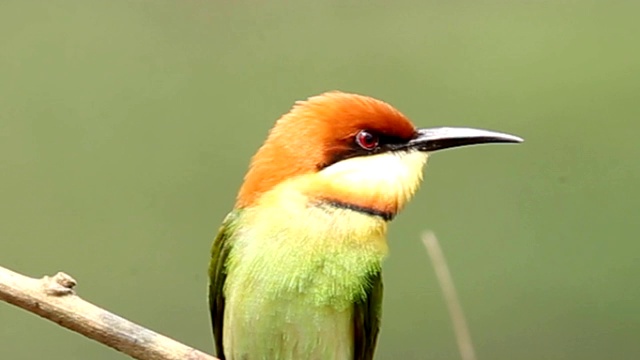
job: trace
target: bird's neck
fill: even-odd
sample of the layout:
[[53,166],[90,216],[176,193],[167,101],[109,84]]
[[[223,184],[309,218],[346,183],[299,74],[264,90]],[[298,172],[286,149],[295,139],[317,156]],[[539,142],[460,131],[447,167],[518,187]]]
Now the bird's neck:
[[247,228],[251,228],[260,233],[259,237],[266,240],[280,238],[279,234],[286,233],[291,240],[305,243],[305,246],[321,247],[325,250],[343,246],[353,246],[357,244],[378,249],[382,254],[386,253],[386,237],[388,218],[393,215],[375,207],[363,206],[350,202],[341,202],[315,194],[310,195],[304,192],[304,188],[296,186],[279,186],[262,196],[259,202],[254,206],[243,210],[243,223],[248,224]]

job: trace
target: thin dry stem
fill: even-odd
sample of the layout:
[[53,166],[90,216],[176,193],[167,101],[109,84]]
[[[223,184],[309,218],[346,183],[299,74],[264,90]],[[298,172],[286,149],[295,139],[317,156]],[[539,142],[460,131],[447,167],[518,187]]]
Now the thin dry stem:
[[0,267],[0,299],[52,321],[62,326],[108,346],[139,360],[217,360],[216,358],[140,326],[94,305],[77,296],[73,289],[77,282],[67,274],[59,273],[52,277],[46,276],[41,279],[30,278]]
[[438,241],[434,233],[429,231],[424,233],[422,237],[423,242],[432,261],[437,278],[440,286],[452,321],[455,334],[462,360],[476,360],[475,352],[466,320],[445,258]]

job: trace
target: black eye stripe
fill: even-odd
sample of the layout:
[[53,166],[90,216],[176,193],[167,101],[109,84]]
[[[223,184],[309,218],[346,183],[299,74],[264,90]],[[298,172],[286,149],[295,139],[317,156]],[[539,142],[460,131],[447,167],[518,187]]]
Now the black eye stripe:
[[326,157],[323,162],[316,166],[318,170],[320,170],[333,164],[339,161],[355,157],[373,155],[396,150],[404,144],[405,144],[411,139],[404,139],[400,137],[381,134],[374,131],[364,130],[374,135],[377,141],[377,145],[371,148],[361,146],[357,138],[361,131],[347,138],[344,138],[327,149]]

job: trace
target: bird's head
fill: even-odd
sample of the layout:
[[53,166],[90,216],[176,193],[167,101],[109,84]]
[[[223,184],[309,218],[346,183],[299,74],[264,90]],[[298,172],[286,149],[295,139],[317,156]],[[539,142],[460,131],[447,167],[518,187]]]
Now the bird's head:
[[387,220],[392,218],[414,194],[421,182],[423,169],[429,153],[447,148],[484,143],[522,142],[517,136],[483,130],[464,128],[444,128],[422,129],[416,128],[409,119],[389,104],[367,96],[338,92],[328,92],[296,103],[291,110],[277,121],[264,144],[254,156],[237,199],[236,207],[242,208],[254,206],[267,193],[286,187],[306,196],[310,202],[331,204],[381,216]]

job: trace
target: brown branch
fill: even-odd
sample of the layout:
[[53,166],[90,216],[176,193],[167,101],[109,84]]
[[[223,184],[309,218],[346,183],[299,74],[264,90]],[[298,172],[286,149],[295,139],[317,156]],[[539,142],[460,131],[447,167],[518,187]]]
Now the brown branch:
[[469,330],[449,269],[445,258],[434,233],[429,231],[422,234],[422,240],[432,261],[435,272],[439,283],[452,321],[455,334],[462,360],[476,360],[476,357]]
[[52,277],[46,276],[41,279],[30,278],[0,267],[0,300],[7,302],[52,321],[62,326],[108,346],[139,360],[216,360],[216,358],[140,326],[94,305],[77,296],[73,289],[77,282],[67,274],[59,273]]
[[[140,326],[94,305],[77,296],[74,291],[76,281],[68,275],[61,272],[52,277],[46,276],[41,279],[30,278],[0,267],[0,300],[4,301],[36,314],[69,329],[117,350],[139,360],[217,360],[216,358]],[[477,360],[468,328],[447,263],[434,233],[427,232],[421,237],[431,259],[451,317],[462,360]]]

